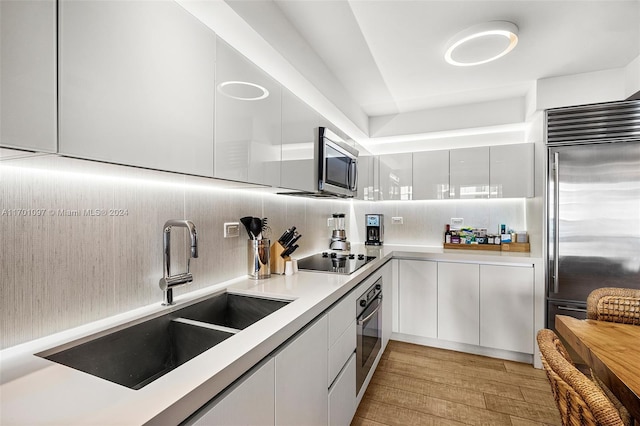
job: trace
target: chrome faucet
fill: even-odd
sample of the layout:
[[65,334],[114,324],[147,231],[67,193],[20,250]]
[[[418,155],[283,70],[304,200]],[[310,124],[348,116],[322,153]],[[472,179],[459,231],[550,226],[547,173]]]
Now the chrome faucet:
[[[173,299],[173,288],[193,281],[193,276],[189,271],[191,258],[198,258],[198,247],[197,234],[195,226],[190,220],[170,220],[165,223],[163,230],[163,256],[164,260],[163,271],[163,278],[160,279],[159,285],[164,294],[162,305],[168,306],[174,304]],[[186,273],[182,273],[175,275],[171,275],[170,266],[170,240],[171,230],[173,226],[187,228],[189,232],[191,244],[190,249],[190,255],[187,261],[187,269]]]

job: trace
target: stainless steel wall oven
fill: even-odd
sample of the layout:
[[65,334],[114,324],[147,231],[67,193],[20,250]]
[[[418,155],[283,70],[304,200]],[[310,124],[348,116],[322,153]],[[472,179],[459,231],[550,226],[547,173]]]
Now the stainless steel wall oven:
[[362,386],[372,366],[382,347],[382,300],[383,296],[382,291],[382,278],[380,278],[359,297],[357,303],[357,315],[356,319],[357,325],[356,369],[356,393],[359,393]]

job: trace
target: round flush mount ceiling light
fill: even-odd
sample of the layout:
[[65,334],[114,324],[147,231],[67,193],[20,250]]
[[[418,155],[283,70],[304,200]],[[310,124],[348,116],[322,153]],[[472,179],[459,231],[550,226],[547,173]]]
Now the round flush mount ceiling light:
[[445,60],[450,64],[457,66],[471,66],[478,65],[493,61],[507,54],[515,47],[518,42],[518,28],[514,23],[503,21],[494,21],[481,24],[475,25],[464,30],[457,34],[449,41],[445,55]]
[[226,81],[219,84],[217,88],[219,92],[228,97],[238,100],[254,101],[264,99],[269,96],[269,91],[264,87],[254,83],[239,81]]

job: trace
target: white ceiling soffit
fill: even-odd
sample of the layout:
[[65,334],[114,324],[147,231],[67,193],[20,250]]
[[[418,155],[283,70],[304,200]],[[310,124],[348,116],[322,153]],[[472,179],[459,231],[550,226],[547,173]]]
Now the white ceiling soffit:
[[[636,0],[619,1],[613,0],[499,1],[474,0],[416,1],[378,0],[274,0],[297,30],[319,55],[369,116],[386,115],[491,99],[523,96],[535,81],[542,78],[583,73],[626,66],[640,54],[640,2]],[[497,20],[514,22],[519,27],[519,42],[514,50],[497,61],[474,67],[454,67],[444,61],[443,55],[450,38],[460,31],[477,24]]]
[[369,153],[375,155],[452,149],[482,146],[524,143],[530,126],[525,123],[517,123],[508,125],[487,126],[446,131],[388,137],[380,137],[369,139],[366,144]]
[[[442,137],[443,128],[417,127],[417,117],[451,112],[454,117],[469,104],[522,102],[537,80],[625,67],[640,54],[640,0],[446,0],[442,1],[424,0],[175,0],[213,29],[224,39],[250,58],[355,140],[375,153],[408,146],[406,141],[394,148],[393,136],[435,132]],[[465,28],[492,20],[512,21],[519,27],[519,43],[513,51],[496,61],[473,67],[455,67],[446,63],[443,56],[449,39]],[[500,126],[501,117],[492,117],[485,126],[505,136],[513,120],[509,118]],[[415,149],[431,149],[434,139],[424,138]],[[445,139],[454,144],[457,136]],[[516,131],[509,139],[521,134]]]

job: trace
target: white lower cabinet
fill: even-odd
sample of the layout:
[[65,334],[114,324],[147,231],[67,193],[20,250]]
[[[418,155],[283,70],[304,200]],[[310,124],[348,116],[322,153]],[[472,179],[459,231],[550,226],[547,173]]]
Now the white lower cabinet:
[[374,272],[321,316],[284,344],[273,353],[186,421],[184,425],[323,425],[350,425],[357,408],[356,375],[357,364],[356,359],[356,303],[362,294],[382,277],[383,285],[383,346],[391,336],[392,297],[391,290],[395,269],[389,261],[385,266]]
[[535,349],[534,302],[535,271],[533,265],[500,265],[402,259],[398,261],[398,332],[403,334],[526,354],[533,354]]
[[251,372],[234,385],[208,407],[204,407],[194,419],[185,424],[203,426],[214,425],[237,426],[246,426],[253,425],[257,426],[268,425],[274,425],[275,421],[274,386],[275,359],[271,358],[265,363]]
[[480,346],[526,353],[534,353],[534,271],[532,267],[480,265]]
[[438,339],[461,343],[476,345],[480,344],[479,333],[479,264],[458,263],[438,262]]
[[399,332],[429,338],[437,338],[438,326],[438,264],[433,261],[409,260],[399,260],[399,287],[398,291],[399,307]]
[[[266,359],[260,366],[256,367],[184,423],[186,425],[230,425],[320,425],[327,426],[329,419],[329,398],[327,376],[327,315],[323,315],[282,347],[275,355]],[[350,409],[345,404],[356,405],[342,400],[350,381],[353,390],[352,397],[355,402],[355,363],[351,362],[353,373],[348,371],[349,366],[343,370],[334,384],[335,396],[341,398],[340,402],[335,401],[336,416],[344,415]],[[349,380],[348,375],[354,376]]]
[[356,346],[356,302],[360,291],[356,289],[349,293],[340,301],[330,308],[327,314],[328,328],[327,338],[328,357],[327,382],[329,388],[351,356],[355,352]]
[[357,407],[356,388],[356,356],[353,352],[347,363],[334,382],[329,390],[329,425],[339,426],[350,425]]
[[393,322],[393,276],[394,270],[392,262],[387,262],[382,270],[383,283],[382,281],[383,291],[382,330],[382,350],[384,351],[392,334]]
[[325,315],[318,320],[296,337],[275,355],[275,424],[280,425],[326,425],[328,421],[328,408],[327,357],[328,353],[327,340],[327,316]]
[[341,370],[350,357],[355,351],[357,342],[356,341],[356,321],[354,319],[332,347],[329,348],[328,357],[328,384],[330,385],[334,381]]

